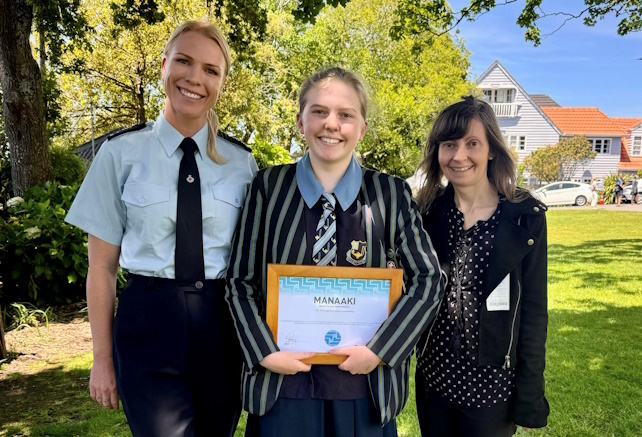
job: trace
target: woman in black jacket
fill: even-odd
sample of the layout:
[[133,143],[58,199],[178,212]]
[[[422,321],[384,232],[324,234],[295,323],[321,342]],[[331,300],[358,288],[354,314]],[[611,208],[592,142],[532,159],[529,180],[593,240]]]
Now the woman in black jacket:
[[513,435],[517,427],[534,428],[546,426],[549,409],[544,393],[545,346],[547,331],[547,253],[545,207],[532,197],[529,192],[517,187],[515,158],[505,144],[492,108],[481,100],[469,96],[443,110],[437,118],[430,133],[420,169],[426,176],[418,197],[423,213],[423,223],[431,238],[446,282],[446,293],[436,320],[418,344],[416,381],[418,415],[422,436],[476,436],[499,437]]

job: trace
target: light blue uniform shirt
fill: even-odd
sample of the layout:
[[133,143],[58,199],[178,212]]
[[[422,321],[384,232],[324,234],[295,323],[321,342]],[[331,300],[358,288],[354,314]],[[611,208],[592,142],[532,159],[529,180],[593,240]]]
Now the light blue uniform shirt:
[[[297,162],[296,175],[297,185],[302,196],[308,208],[313,208],[325,190],[314,174],[309,158],[309,153],[307,153]],[[349,165],[345,173],[336,186],[333,191],[343,211],[345,211],[354,203],[360,190],[362,181],[362,169],[353,156]]]
[[[119,264],[133,274],[174,279],[174,269],[178,172],[183,153],[179,146],[184,137],[161,114],[152,127],[120,135],[104,143],[92,164],[75,200],[66,217],[66,221],[107,242],[121,247]],[[216,139],[217,147],[226,162],[220,165],[213,162],[206,153],[208,132],[206,125],[192,137],[199,147],[196,157],[201,183],[203,223],[203,242],[206,279],[223,278],[228,263],[233,235],[244,201],[248,186],[257,170],[256,162],[248,151],[221,138]]]

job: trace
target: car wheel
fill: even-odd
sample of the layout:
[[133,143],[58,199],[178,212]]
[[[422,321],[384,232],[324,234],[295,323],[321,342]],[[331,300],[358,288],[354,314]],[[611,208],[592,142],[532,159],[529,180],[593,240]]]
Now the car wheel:
[[587,202],[587,198],[584,196],[578,196],[575,200],[575,205],[580,206],[584,206]]

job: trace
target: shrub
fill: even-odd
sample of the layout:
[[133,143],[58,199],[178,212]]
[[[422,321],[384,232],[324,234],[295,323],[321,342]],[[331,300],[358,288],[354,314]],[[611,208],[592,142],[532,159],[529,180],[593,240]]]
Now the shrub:
[[78,301],[84,299],[85,280],[88,266],[87,255],[87,236],[83,231],[64,222],[64,218],[76,194],[78,187],[62,185],[57,182],[47,182],[44,186],[31,188],[25,195],[24,200],[20,198],[10,198],[0,212],[0,276],[4,286],[0,291],[0,304],[5,305],[12,302],[31,302],[40,308],[46,305],[64,304]]
[[[611,204],[615,203],[614,195],[615,187],[615,182],[618,178],[618,174],[610,174],[603,178],[604,190],[604,204]],[[625,185],[629,178],[628,174],[623,174],[623,178]]]
[[54,179],[62,184],[71,185],[81,183],[85,176],[87,169],[87,165],[75,152],[68,148],[59,146],[50,147],[50,158],[54,175]]

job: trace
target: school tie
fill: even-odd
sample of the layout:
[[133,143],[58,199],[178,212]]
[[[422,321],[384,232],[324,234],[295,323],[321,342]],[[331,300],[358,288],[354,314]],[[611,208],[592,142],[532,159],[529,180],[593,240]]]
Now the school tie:
[[324,193],[322,197],[323,205],[323,211],[317,226],[315,241],[313,248],[313,260],[316,264],[322,266],[329,265],[336,266],[336,254],[337,250],[336,243],[336,216],[335,212],[336,198],[333,194],[328,193]]
[[204,267],[203,244],[201,191],[199,174],[195,156],[197,145],[192,138],[186,137],[180,145],[183,153],[179,169],[176,226],[175,273],[175,278],[184,280],[191,279],[205,279]]

